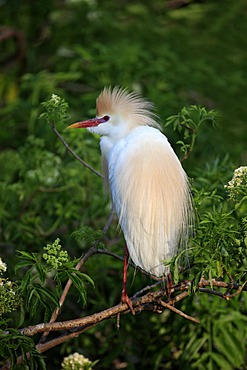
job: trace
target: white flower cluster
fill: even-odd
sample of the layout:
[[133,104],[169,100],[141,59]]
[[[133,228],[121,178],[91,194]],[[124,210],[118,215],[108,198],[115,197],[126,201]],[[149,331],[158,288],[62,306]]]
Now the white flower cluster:
[[8,291],[10,296],[15,296],[15,292],[12,288],[12,282],[8,280],[0,278],[0,286],[5,287],[3,288],[8,288]]
[[58,95],[54,94],[52,94],[51,99],[54,105],[59,105],[59,104],[61,100],[61,99]]
[[86,358],[82,355],[76,352],[73,354],[72,354],[65,358],[64,359],[62,363],[62,369],[69,370],[92,370],[91,364],[93,363],[88,359]]
[[232,179],[231,179],[225,187],[227,190],[231,199],[234,199],[237,194],[243,194],[243,196],[245,191],[247,194],[247,166],[242,166],[238,168],[234,171],[234,174]]
[[[0,276],[0,319],[3,314],[11,312],[18,306],[19,302],[18,297],[16,300],[16,293],[14,288],[14,284],[7,278],[1,278]],[[2,260],[0,256],[0,275],[2,275],[7,269],[7,265]]]
[[0,256],[0,274],[4,273],[7,269],[7,267],[6,263],[3,262]]

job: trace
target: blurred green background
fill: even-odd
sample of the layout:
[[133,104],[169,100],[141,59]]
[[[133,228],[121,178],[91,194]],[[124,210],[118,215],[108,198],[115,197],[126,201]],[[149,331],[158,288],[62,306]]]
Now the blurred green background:
[[[100,230],[105,225],[110,209],[100,179],[81,166],[64,148],[45,121],[39,118],[42,108],[41,103],[54,93],[67,100],[70,107],[68,124],[95,116],[95,99],[104,86],[122,86],[139,92],[154,103],[161,123],[165,123],[167,117],[178,113],[182,107],[194,104],[218,111],[220,118],[217,129],[205,126],[197,141],[195,151],[184,165],[190,177],[194,177],[197,171],[209,171],[222,186],[230,180],[233,168],[247,163],[247,107],[245,90],[247,85],[247,55],[246,42],[247,20],[247,0],[227,0],[155,0],[151,1],[67,0],[62,1],[0,0],[0,199],[0,247],[2,259],[8,263],[10,277],[16,260],[16,249],[38,251],[47,243],[59,236],[72,257],[79,257],[86,246],[73,240],[70,235],[77,228],[85,224]],[[166,312],[162,317],[145,313],[142,318],[122,317],[120,330],[116,330],[116,322],[105,323],[74,341],[47,353],[47,369],[58,369],[63,355],[79,350],[93,360],[100,359],[98,369],[162,369],[219,368],[208,343],[209,334],[225,337],[217,327],[212,334],[212,321],[220,319],[213,314],[197,329],[183,319]],[[122,266],[120,262],[101,256],[95,256],[85,266],[86,272],[96,281],[96,289],[88,294],[89,303],[83,314],[95,312],[118,302],[121,291]],[[100,171],[101,163],[98,140],[86,131],[71,132],[58,125],[58,129],[71,147],[88,163]],[[123,240],[116,231],[116,220],[104,241],[117,253],[122,254]],[[76,302],[77,297],[72,295],[60,319],[77,317],[83,312]],[[132,291],[151,281],[138,274],[133,281]],[[208,300],[205,296],[197,307],[199,314],[207,316]],[[164,131],[175,148],[178,137],[169,126]],[[245,347],[241,348],[239,366],[243,363]],[[188,299],[183,309],[189,310],[193,303]],[[233,361],[226,369],[241,368]],[[197,361],[204,353],[205,360],[200,366]],[[212,299],[212,308],[223,304]],[[218,165],[224,158],[224,166]]]

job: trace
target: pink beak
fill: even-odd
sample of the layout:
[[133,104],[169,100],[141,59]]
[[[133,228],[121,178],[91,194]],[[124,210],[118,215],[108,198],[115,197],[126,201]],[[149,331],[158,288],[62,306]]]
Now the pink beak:
[[108,116],[105,116],[101,118],[96,117],[88,120],[87,120],[75,123],[67,127],[70,129],[73,128],[81,128],[94,127],[99,125],[99,124],[107,122],[109,118]]

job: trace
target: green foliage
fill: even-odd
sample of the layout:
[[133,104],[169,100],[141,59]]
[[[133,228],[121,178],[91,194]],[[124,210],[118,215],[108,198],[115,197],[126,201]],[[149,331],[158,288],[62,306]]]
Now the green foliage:
[[[190,366],[195,369],[203,369],[207,368],[212,369],[218,368],[225,369],[241,368],[244,363],[245,343],[240,339],[241,335],[245,338],[246,332],[246,319],[245,315],[237,311],[225,315],[225,311],[224,307],[214,300],[210,302],[211,304],[211,309],[212,309],[210,317],[206,317],[202,320],[200,328],[195,328],[193,334],[189,336],[188,341],[181,356],[180,362],[186,369],[186,366]],[[202,303],[208,304],[206,299],[202,299]],[[217,312],[213,311],[215,308]]]
[[197,284],[202,277],[212,279],[213,277],[222,278],[229,272],[233,271],[238,280],[244,282],[247,276],[246,251],[244,244],[244,236],[241,232],[235,218],[232,216],[232,212],[222,210],[222,204],[218,204],[218,208],[214,206],[212,212],[207,212],[203,215],[197,228],[197,235],[195,241],[195,245],[192,249],[190,262],[196,266],[191,270],[192,282]]
[[18,330],[12,329],[8,329],[8,335],[4,332],[0,330],[0,353],[2,357],[10,359],[11,369],[15,370],[16,369],[20,369],[20,367],[16,365],[17,357],[18,352],[23,358],[23,364],[22,368],[26,366],[31,370],[40,369],[46,369],[45,363],[43,358],[37,349],[32,339],[22,335]]
[[54,126],[56,122],[63,123],[67,122],[68,116],[67,112],[69,107],[67,102],[63,99],[57,95],[53,94],[52,93],[51,99],[46,102],[41,103],[46,110],[46,113],[41,113],[40,118],[44,117],[46,121],[53,126]]
[[217,113],[213,110],[207,111],[206,108],[193,105],[191,106],[182,108],[181,112],[178,114],[167,118],[166,127],[172,124],[174,132],[176,129],[180,135],[183,129],[184,140],[190,139],[190,143],[186,143],[180,139],[177,143],[181,148],[181,150],[184,156],[182,160],[186,159],[190,154],[193,151],[198,131],[203,123],[210,123],[214,126],[216,125],[216,121],[218,117]]
[[101,243],[99,243],[103,236],[103,232],[100,230],[94,230],[91,228],[87,226],[85,226],[73,232],[71,235],[78,243],[84,241],[88,247],[92,245],[97,244],[101,247],[104,245]]
[[[75,266],[78,260],[71,261],[68,257],[68,252],[61,250],[60,240],[57,238],[53,244],[49,244],[43,248],[42,259],[39,253],[31,253],[23,251],[19,251],[19,257],[21,261],[16,266],[16,270],[27,267],[29,268],[25,274],[21,282],[21,289],[23,297],[25,297],[25,308],[33,318],[35,316],[39,306],[43,306],[45,310],[45,317],[51,314],[55,307],[59,306],[58,299],[61,294],[63,285],[68,279],[72,280],[74,286],[77,290],[80,299],[85,306],[86,302],[86,284],[94,285],[93,280],[88,275],[77,270]],[[46,284],[51,277],[55,285],[52,290]]]

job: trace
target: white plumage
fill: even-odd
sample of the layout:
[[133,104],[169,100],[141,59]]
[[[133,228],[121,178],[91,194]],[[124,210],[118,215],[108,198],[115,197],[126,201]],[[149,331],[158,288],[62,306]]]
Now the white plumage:
[[167,274],[169,268],[163,264],[163,260],[168,260],[176,255],[179,247],[186,248],[189,232],[192,222],[192,201],[187,177],[177,157],[166,138],[160,131],[160,125],[155,121],[155,116],[152,112],[152,104],[133,93],[129,93],[123,89],[116,87],[112,89],[106,87],[97,99],[97,118],[71,125],[72,128],[89,127],[90,131],[101,135],[100,145],[101,149],[104,175],[109,185],[111,196],[127,245],[130,256],[134,263],[145,271],[157,276]]
[[181,238],[185,240],[188,213],[187,208],[189,196],[187,178],[179,162],[165,136],[155,128],[143,126],[135,128],[124,138],[119,141],[112,149],[109,156],[109,182],[113,201],[126,241],[130,256],[134,263],[146,271],[157,276],[162,275],[169,270],[164,268],[163,259],[167,260],[176,255]]

